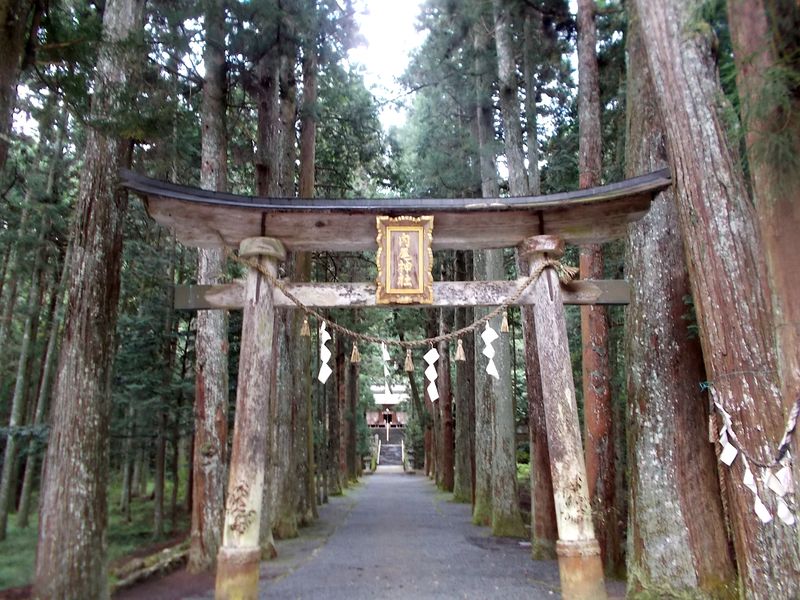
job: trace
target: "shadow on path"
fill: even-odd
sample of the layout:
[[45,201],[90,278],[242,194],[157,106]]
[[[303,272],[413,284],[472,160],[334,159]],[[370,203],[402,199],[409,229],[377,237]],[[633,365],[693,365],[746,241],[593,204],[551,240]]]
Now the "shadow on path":
[[[556,561],[531,561],[529,546],[522,546],[518,540],[491,537],[488,529],[471,525],[469,505],[451,503],[449,494],[440,493],[426,477],[392,473],[377,473],[363,479],[361,484],[320,508],[320,519],[312,526],[302,529],[299,538],[278,542],[279,559],[261,564],[260,598],[346,600],[459,598],[472,599],[560,599],[558,567]],[[610,582],[609,587],[610,598],[624,598],[624,582]],[[207,600],[213,598],[213,588],[199,594],[197,588],[189,598]],[[172,575],[161,580],[162,589]]]

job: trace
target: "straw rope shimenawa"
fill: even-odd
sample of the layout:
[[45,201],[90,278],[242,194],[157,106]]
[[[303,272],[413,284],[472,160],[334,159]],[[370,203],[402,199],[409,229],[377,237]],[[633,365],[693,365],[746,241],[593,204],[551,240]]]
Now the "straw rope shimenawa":
[[578,274],[578,269],[564,264],[557,260],[551,259],[545,259],[540,262],[535,269],[522,283],[515,293],[498,306],[469,325],[447,334],[416,340],[400,340],[385,338],[357,332],[337,323],[316,310],[307,306],[289,291],[282,281],[274,276],[256,260],[242,258],[232,252],[228,246],[224,245],[226,253],[232,260],[249,267],[255,269],[284,294],[288,299],[307,315],[312,315],[320,321],[325,323],[332,329],[355,340],[368,343],[385,344],[408,349],[416,347],[431,346],[443,341],[448,342],[474,331],[505,311],[510,306],[516,303],[528,288],[541,274],[548,267],[555,269],[561,282],[565,284],[573,280]]

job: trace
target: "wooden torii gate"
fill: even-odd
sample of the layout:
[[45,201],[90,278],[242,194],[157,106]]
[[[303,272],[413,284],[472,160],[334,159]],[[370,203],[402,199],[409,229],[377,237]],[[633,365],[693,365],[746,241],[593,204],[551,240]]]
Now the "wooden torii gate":
[[[601,187],[543,196],[487,199],[300,199],[258,198],[213,192],[161,182],[126,171],[122,173],[123,185],[143,197],[149,215],[174,232],[180,242],[194,247],[238,247],[240,257],[257,260],[260,268],[250,268],[244,281],[225,285],[181,287],[176,292],[176,307],[199,309],[244,309],[236,409],[223,540],[218,556],[216,598],[257,598],[260,559],[259,534],[262,488],[264,483],[266,430],[264,416],[274,370],[270,368],[275,308],[295,306],[271,281],[287,251],[376,251],[376,216],[435,216],[432,249],[474,250],[513,247],[527,257],[532,275],[550,258],[558,258],[567,244],[601,243],[626,235],[627,224],[645,215],[655,194],[671,184],[668,170],[661,171]],[[535,282],[515,303],[533,306],[558,533],[557,551],[563,598],[595,600],[606,597],[598,544],[593,529],[563,304],[627,304],[629,292],[625,281],[577,281],[564,288],[552,267],[545,267]],[[392,306],[376,302],[376,283],[334,284],[284,282],[283,287],[310,308]],[[427,307],[500,305],[515,292],[519,282],[439,282],[433,285],[433,302]]]

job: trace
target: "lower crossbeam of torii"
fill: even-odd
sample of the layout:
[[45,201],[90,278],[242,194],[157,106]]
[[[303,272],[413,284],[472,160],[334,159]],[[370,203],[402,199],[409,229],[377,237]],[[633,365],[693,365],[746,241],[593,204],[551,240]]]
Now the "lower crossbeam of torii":
[[[628,224],[644,216],[654,195],[671,184],[668,171],[664,170],[597,188],[536,197],[481,199],[302,199],[258,198],[211,192],[157,181],[126,171],[122,173],[123,185],[143,197],[149,216],[173,231],[179,241],[189,246],[238,248],[238,258],[250,264],[244,280],[218,286],[185,286],[176,288],[176,309],[243,309],[242,341],[223,545],[218,556],[216,598],[257,598],[260,559],[259,536],[261,492],[265,475],[265,428],[257,426],[271,385],[272,370],[260,367],[271,362],[275,308],[301,306],[309,311],[322,308],[420,306],[432,307],[499,306],[514,298],[514,305],[532,305],[536,328],[536,347],[540,372],[558,532],[557,552],[564,599],[606,598],[600,552],[593,528],[564,311],[564,304],[627,304],[629,292],[625,281],[578,281],[563,286],[552,263],[563,254],[565,244],[602,243],[625,236]],[[392,289],[391,275],[384,282],[340,284],[296,283],[276,279],[277,267],[289,251],[378,251],[378,238],[392,238],[390,229],[381,230],[381,220],[397,223],[402,243],[402,285],[415,288],[412,296],[382,295],[382,288]],[[425,289],[424,272],[429,251],[448,249],[474,250],[514,247],[531,269],[517,281],[469,282],[437,282]],[[399,254],[382,248],[387,272]]]

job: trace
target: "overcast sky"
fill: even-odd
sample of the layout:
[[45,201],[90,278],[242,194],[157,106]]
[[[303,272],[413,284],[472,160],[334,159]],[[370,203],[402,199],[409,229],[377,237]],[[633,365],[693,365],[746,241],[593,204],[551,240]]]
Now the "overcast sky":
[[[409,61],[409,53],[420,45],[426,35],[417,31],[415,25],[422,0],[356,0],[357,18],[361,34],[366,40],[366,44],[351,50],[349,54],[351,60],[364,66],[365,81],[380,103],[398,97],[403,91],[395,81],[405,70]],[[405,119],[405,113],[390,102],[383,106],[381,113],[381,121],[385,128],[403,123]]]

